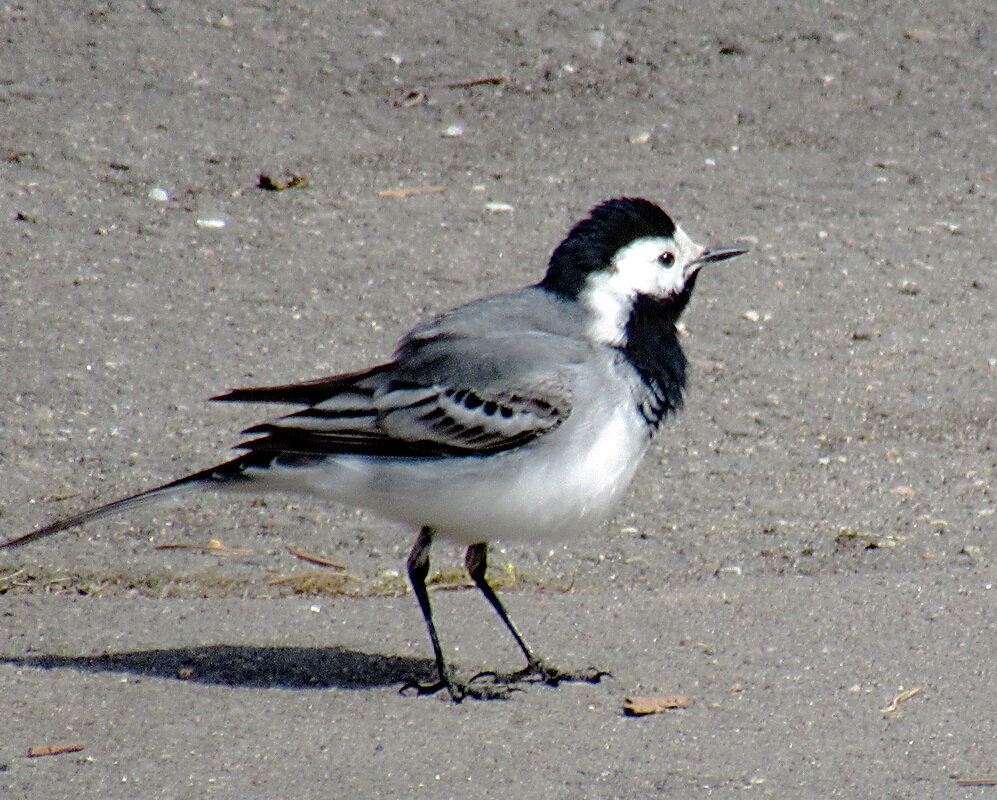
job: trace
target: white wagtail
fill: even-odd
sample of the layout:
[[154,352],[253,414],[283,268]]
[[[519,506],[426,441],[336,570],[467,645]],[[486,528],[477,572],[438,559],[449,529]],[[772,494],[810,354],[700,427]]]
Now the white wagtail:
[[[681,405],[687,366],[675,324],[689,301],[701,266],[746,253],[742,248],[705,249],[692,241],[659,206],[643,199],[625,198],[603,202],[577,223],[551,256],[546,276],[536,285],[470,302],[417,327],[402,338],[390,362],[366,370],[283,386],[236,389],[213,400],[297,404],[305,409],[243,431],[255,436],[240,446],[245,452],[235,459],[153,489],[66,518],[0,544],[11,548],[99,517],[195,489],[277,490],[308,493],[372,510],[420,528],[406,567],[432,642],[438,675],[435,682],[411,685],[423,695],[447,688],[451,698],[498,696],[513,681],[533,676],[553,685],[565,680],[599,680],[600,672],[571,673],[558,670],[533,654],[485,577],[489,541],[571,536],[604,519],[631,479],[661,420]],[[510,676],[491,675],[495,684],[455,680],[441,650],[426,587],[430,546],[437,533],[467,545],[465,564],[470,576],[504,623],[528,661],[526,668]]]

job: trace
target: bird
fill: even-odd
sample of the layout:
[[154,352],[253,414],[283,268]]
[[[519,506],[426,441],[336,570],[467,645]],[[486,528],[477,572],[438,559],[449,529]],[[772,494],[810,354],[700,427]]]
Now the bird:
[[[445,691],[454,702],[504,696],[519,682],[599,681],[607,672],[561,670],[534,653],[486,577],[489,546],[497,540],[568,540],[604,521],[623,494],[663,420],[681,407],[688,369],[677,329],[702,267],[747,253],[744,247],[706,248],[695,243],[659,205],[639,197],[618,197],[598,204],[572,228],[551,254],[544,277],[536,284],[471,301],[416,326],[399,340],[391,360],[367,369],[292,384],[234,389],[210,399],[219,402],[287,404],[301,409],[246,429],[236,458],[151,489],[61,519],[0,543],[0,549],[20,546],[101,517],[198,490],[303,493],[370,510],[418,529],[407,563],[407,573],[429,636],[435,661],[436,679],[402,686],[423,696]],[[432,543],[440,536],[466,546],[465,567],[471,579],[500,618],[527,662],[515,673],[483,672],[461,681],[443,654],[426,585]]]

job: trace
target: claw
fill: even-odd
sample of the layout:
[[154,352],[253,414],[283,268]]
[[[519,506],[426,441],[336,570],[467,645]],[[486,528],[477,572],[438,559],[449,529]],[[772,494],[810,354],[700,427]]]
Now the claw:
[[499,673],[492,671],[481,672],[472,677],[471,682],[484,678],[491,678],[494,683],[508,685],[527,681],[532,678],[551,686],[557,686],[563,682],[574,682],[599,683],[603,677],[613,677],[609,671],[592,668],[586,670],[573,672],[565,671],[547,664],[541,660],[535,660],[520,670],[510,673]]
[[541,664],[538,673],[548,685],[555,686],[562,682],[581,682],[597,684],[605,677],[613,677],[611,672],[594,668],[575,672],[569,672]]
[[431,683],[424,683],[416,681],[410,681],[403,685],[399,690],[399,694],[405,694],[410,690],[415,690],[415,696],[426,696],[435,694],[444,689],[448,691],[453,702],[458,703],[462,702],[465,696],[461,686],[451,681],[439,680]]
[[473,685],[476,680],[484,675],[495,675],[495,673],[480,673],[472,677],[467,683],[458,681],[450,677],[429,683],[423,683],[416,681],[408,682],[399,689],[399,694],[404,694],[410,690],[415,690],[416,696],[425,696],[435,694],[440,691],[446,689],[455,704],[460,703],[467,698],[482,700],[506,699],[511,692],[519,690],[515,687],[509,686],[497,681],[490,685]]

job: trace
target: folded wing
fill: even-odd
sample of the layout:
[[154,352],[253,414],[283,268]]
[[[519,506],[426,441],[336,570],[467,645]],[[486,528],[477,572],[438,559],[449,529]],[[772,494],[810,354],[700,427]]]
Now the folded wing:
[[465,336],[446,331],[434,331],[429,335],[411,335],[400,344],[395,361],[369,370],[284,386],[238,389],[214,399],[224,401],[306,404],[305,409],[243,431],[260,436],[240,445],[262,461],[307,459],[336,454],[358,454],[387,457],[423,457],[488,455],[521,446],[559,427],[571,415],[571,369],[582,356],[575,343],[550,333],[532,332],[486,338]]

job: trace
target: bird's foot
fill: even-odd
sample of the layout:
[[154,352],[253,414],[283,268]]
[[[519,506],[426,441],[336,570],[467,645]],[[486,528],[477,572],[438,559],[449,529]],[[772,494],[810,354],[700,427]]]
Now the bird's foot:
[[613,677],[610,672],[593,668],[577,671],[566,671],[553,666],[540,659],[530,661],[523,669],[510,673],[500,673],[489,671],[479,673],[472,678],[471,682],[477,681],[484,678],[490,678],[494,685],[512,688],[513,684],[524,682],[542,682],[550,686],[557,686],[563,682],[572,682],[599,683],[603,677]]
[[414,681],[405,684],[399,691],[403,694],[411,690],[418,696],[432,695],[444,690],[448,692],[453,703],[459,703],[468,698],[479,700],[488,700],[505,699],[513,692],[518,690],[507,682],[493,681],[489,683],[474,683],[481,677],[489,673],[479,673],[466,682],[459,681],[451,675],[433,682],[426,683]]

